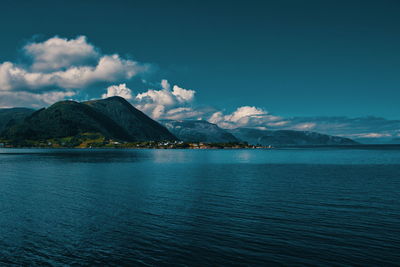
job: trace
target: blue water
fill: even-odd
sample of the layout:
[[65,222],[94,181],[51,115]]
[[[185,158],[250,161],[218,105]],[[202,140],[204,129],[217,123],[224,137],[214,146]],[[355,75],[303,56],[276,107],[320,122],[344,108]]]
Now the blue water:
[[400,264],[400,150],[314,149],[262,150],[72,150],[0,149],[0,265],[87,265],[212,266],[261,265],[350,266],[387,266]]

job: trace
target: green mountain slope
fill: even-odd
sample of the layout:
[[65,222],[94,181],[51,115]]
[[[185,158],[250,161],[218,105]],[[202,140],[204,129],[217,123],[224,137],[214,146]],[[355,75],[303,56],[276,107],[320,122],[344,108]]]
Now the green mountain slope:
[[124,140],[129,140],[133,139],[130,135],[110,118],[84,104],[72,101],[62,101],[52,105],[46,109],[41,109],[33,113],[21,122],[9,127],[3,132],[3,136],[12,140],[36,140],[74,136],[81,133],[90,132],[100,133],[107,137],[112,137]]
[[33,109],[23,108],[9,108],[7,109],[0,109],[0,133],[7,128],[11,126],[21,122],[28,116],[34,112],[34,110]]
[[174,135],[169,132],[165,127],[150,118],[142,112],[137,109],[124,99],[125,98],[115,96],[106,99],[83,102],[86,105],[92,108],[98,112],[107,116],[113,120],[133,138],[137,141],[146,141],[151,140],[155,141],[168,140],[172,141],[177,139]]
[[20,115],[18,116],[13,113],[14,121],[3,119],[3,129],[1,136],[6,139],[19,141],[28,140],[43,140],[55,138],[70,137],[79,135],[85,133],[96,133],[100,134],[106,138],[132,142],[137,141],[157,141],[166,140],[173,141],[178,139],[164,127],[135,108],[131,104],[121,97],[113,97],[106,99],[89,101],[81,103],[73,101],[64,101],[58,102],[49,107],[33,112],[24,111],[25,116]]

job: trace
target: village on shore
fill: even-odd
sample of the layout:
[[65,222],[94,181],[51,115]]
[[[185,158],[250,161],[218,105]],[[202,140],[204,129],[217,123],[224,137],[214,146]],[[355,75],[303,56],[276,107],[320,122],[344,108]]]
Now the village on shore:
[[0,148],[114,148],[137,149],[260,149],[273,148],[270,146],[250,145],[246,142],[226,143],[187,142],[179,141],[153,141],[129,142],[105,138],[103,135],[95,133],[86,133],[78,136],[59,138],[55,138],[37,141],[38,140],[0,140]]

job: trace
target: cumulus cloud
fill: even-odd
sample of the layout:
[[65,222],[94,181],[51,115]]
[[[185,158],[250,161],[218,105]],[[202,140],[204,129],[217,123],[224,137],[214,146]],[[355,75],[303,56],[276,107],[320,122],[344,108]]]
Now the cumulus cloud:
[[49,92],[37,93],[25,92],[22,91],[18,92],[0,92],[0,108],[24,107],[28,107],[39,108],[50,105],[58,101],[71,98],[75,95],[75,92],[70,91],[66,92],[62,91],[53,91]]
[[34,71],[54,71],[73,66],[82,65],[89,61],[100,57],[99,53],[95,47],[87,42],[87,38],[84,36],[79,36],[75,39],[68,39],[55,36],[43,42],[35,42],[27,44],[23,48],[24,53],[31,57],[33,62],[31,69]]
[[118,55],[107,55],[100,58],[96,66],[85,66],[71,67],[66,70],[47,73],[41,72],[31,72],[10,62],[5,62],[0,65],[0,90],[5,90],[32,91],[50,87],[69,89],[79,89],[84,88],[96,82],[114,82],[120,80],[128,80],[138,73],[144,70],[138,63],[128,60],[121,59]]
[[197,112],[186,106],[193,102],[196,91],[182,88],[176,85],[173,86],[171,91],[171,86],[167,80],[162,80],[160,84],[161,89],[150,89],[145,92],[137,94],[134,100],[135,106],[144,112],[149,115],[155,119],[188,118],[196,115],[195,114],[199,115],[199,110]]
[[225,114],[221,111],[216,112],[209,117],[209,121],[218,125],[223,128],[227,128],[230,129],[240,127],[253,127],[251,128],[260,127],[264,127],[269,123],[278,121],[283,118],[276,116],[272,115],[263,109],[252,106],[243,106],[236,109],[233,113],[229,114]]
[[149,89],[148,91],[137,95],[136,98],[138,102],[153,103],[158,105],[169,106],[175,105],[178,103],[186,103],[190,102],[194,99],[195,91],[193,90],[188,90],[180,87],[176,85],[173,86],[173,90],[170,89],[171,87],[168,81],[164,79],[161,81],[161,85],[162,89],[160,90]]
[[190,102],[194,99],[195,91],[193,90],[187,90],[177,86],[178,85],[174,85],[172,92],[172,93],[176,98],[179,103],[183,103]]
[[157,105],[170,106],[174,105],[176,103],[175,99],[176,100],[174,96],[170,90],[162,89],[164,90],[157,90],[149,89],[149,90],[136,96],[136,100],[140,103],[145,103]]
[[132,98],[132,93],[131,89],[128,88],[125,83],[124,84],[114,85],[108,87],[107,89],[107,93],[103,94],[102,97],[102,98],[106,98],[114,96],[119,96],[129,100],[130,99]]
[[25,92],[31,94],[35,94],[39,97],[44,97],[46,92],[52,91],[57,92],[64,92],[67,97],[73,92],[81,91],[96,83],[111,83],[129,80],[138,74],[145,73],[149,68],[149,64],[144,64],[128,59],[121,58],[118,54],[108,55],[101,55],[96,47],[88,43],[85,36],[80,36],[74,39],[68,39],[56,37],[51,38],[43,42],[30,43],[23,47],[24,54],[31,58],[32,62],[29,64],[22,65],[7,61],[0,64],[0,95],[13,95],[9,92],[14,92],[14,97],[10,98],[10,105],[12,99],[26,95],[20,92]]

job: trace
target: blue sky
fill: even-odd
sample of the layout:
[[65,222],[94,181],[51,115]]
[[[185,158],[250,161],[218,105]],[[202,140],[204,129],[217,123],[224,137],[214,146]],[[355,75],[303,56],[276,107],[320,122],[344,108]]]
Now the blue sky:
[[[0,78],[0,106],[7,107],[19,105],[34,106],[48,105],[52,101],[67,99],[85,100],[128,91],[131,102],[153,117],[200,118],[207,119],[226,127],[247,126],[252,127],[305,129],[358,137],[367,136],[395,138],[399,132],[400,96],[400,1],[154,1],[6,1],[2,2],[0,10],[0,28],[2,35],[0,46],[0,63],[3,67]],[[92,73],[81,81],[69,77],[59,78],[59,72],[86,66],[94,69],[103,60],[117,67],[118,73]],[[45,43],[50,40],[64,42],[66,54],[58,51]],[[32,82],[32,74],[53,74],[45,78]],[[355,122],[363,121],[363,127],[353,130]],[[80,39],[83,46],[74,46]]]

